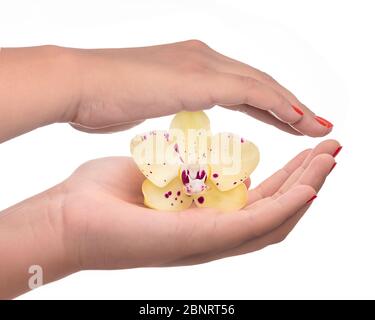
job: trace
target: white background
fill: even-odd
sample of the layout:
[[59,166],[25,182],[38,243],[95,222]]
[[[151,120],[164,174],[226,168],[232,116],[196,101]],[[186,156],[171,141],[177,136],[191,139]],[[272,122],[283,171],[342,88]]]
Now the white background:
[[[142,46],[197,38],[206,42],[216,50],[266,71],[290,89],[318,114],[332,121],[336,127],[330,137],[339,139],[344,147],[337,160],[338,164],[312,207],[285,242],[251,254],[192,267],[82,272],[28,293],[21,297],[30,299],[55,298],[109,298],[140,299],[195,298],[199,299],[318,298],[375,298],[375,237],[373,129],[374,103],[374,35],[375,25],[373,1],[164,1],[98,1],[0,0],[0,47],[46,44],[88,48]],[[130,131],[109,135],[91,135],[75,131],[67,125],[56,125],[40,129],[0,145],[0,208],[5,208],[62,181],[78,166],[89,159],[114,155],[129,155],[129,139],[136,133],[151,129],[167,128],[170,117],[150,120]],[[237,113],[215,108],[208,112],[214,129],[236,132],[255,142],[261,150],[262,160],[253,177],[253,183],[257,184],[276,170],[299,151],[317,144],[321,139],[292,136]]]

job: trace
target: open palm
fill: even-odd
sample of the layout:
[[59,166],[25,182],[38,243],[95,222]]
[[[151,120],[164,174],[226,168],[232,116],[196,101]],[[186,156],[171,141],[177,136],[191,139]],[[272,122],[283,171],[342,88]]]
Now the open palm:
[[163,212],[144,207],[141,186],[144,178],[131,158],[123,157],[112,157],[90,161],[83,165],[64,183],[64,218],[69,247],[74,254],[81,269],[105,269],[196,264],[235,255],[248,253],[283,240],[310,206],[311,200],[318,192],[335,163],[333,155],[340,145],[332,139],[320,143],[316,148],[303,151],[277,172],[249,192],[249,204],[240,211],[229,213],[221,213],[215,210],[193,208],[180,212]]

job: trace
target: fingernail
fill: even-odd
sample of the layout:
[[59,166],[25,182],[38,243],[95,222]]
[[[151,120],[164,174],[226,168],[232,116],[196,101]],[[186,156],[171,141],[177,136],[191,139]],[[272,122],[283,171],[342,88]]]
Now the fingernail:
[[338,155],[342,148],[342,146],[339,146],[336,150],[332,155],[334,157],[336,157]]
[[298,107],[294,105],[292,105],[292,108],[300,115],[304,115],[304,114],[303,110]]
[[331,172],[335,167],[337,163],[336,161],[332,166],[328,174],[331,173]]
[[313,197],[306,202],[306,204],[310,204],[313,200],[317,198],[317,195],[314,195]]
[[317,116],[315,116],[316,121],[320,124],[328,128],[332,128],[333,126],[333,124],[327,120],[321,117]]

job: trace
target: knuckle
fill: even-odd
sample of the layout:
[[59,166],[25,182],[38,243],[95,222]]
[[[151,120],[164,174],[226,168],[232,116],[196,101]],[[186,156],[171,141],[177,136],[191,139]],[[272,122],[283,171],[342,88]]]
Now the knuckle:
[[262,77],[266,82],[275,83],[276,83],[276,81],[273,77],[266,73],[267,72],[260,71]]
[[[209,62],[209,60],[206,55],[202,50],[198,50],[192,49],[198,46],[201,46],[194,43],[192,44],[188,43],[188,47],[183,47],[180,53],[180,60],[179,65],[180,71],[191,73],[203,73],[211,69]],[[197,41],[195,40],[188,40],[191,41]]]
[[253,78],[245,76],[239,76],[239,80],[243,83],[244,87],[248,90],[252,90],[257,88],[259,84],[259,82]]
[[188,47],[198,49],[207,49],[208,47],[208,45],[204,42],[200,40],[196,39],[191,39],[186,41],[185,42],[185,43]]
[[282,95],[275,91],[273,91],[274,93],[274,105],[277,106],[278,106],[284,110],[290,107],[290,105],[287,99],[282,96]]

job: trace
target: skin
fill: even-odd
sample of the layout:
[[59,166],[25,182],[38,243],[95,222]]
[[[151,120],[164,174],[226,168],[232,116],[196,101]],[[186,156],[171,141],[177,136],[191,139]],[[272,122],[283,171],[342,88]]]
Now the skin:
[[[196,264],[254,251],[283,240],[311,205],[309,201],[321,188],[335,161],[332,156],[339,146],[335,140],[326,140],[311,150],[305,150],[272,176],[250,191],[248,205],[240,211],[225,214],[209,209],[191,209],[180,213],[159,212],[144,207],[141,185],[144,178],[130,157],[116,157],[93,160],[81,166],[66,180],[47,191],[3,211],[0,218],[0,298],[12,298],[28,290],[29,266],[38,264],[43,268],[45,284],[81,270],[94,269],[116,269],[155,266],[170,266]],[[231,109],[240,110],[290,133],[323,136],[333,129],[318,122],[313,113],[270,77],[258,70],[217,53],[201,42],[194,40],[179,43],[145,48],[89,50],[62,48],[51,46],[10,49],[2,49],[0,53],[0,118],[5,120],[0,128],[0,142],[42,126],[58,122],[65,122],[80,130],[97,133],[124,130],[149,118],[172,114],[182,110],[190,111],[207,109],[217,104]],[[303,116],[292,109],[292,104],[303,110]]]

